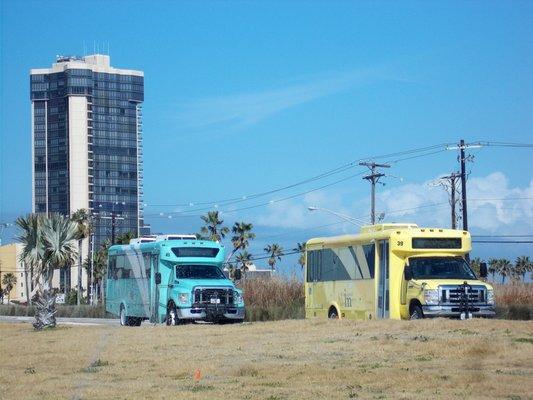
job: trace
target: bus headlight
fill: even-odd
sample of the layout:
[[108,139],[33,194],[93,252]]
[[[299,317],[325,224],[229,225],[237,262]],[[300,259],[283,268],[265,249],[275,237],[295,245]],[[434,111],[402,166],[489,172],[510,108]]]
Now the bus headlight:
[[242,304],[243,302],[243,297],[241,293],[237,291],[234,291],[234,303],[237,304]]
[[426,289],[428,290],[424,290],[424,296],[425,304],[430,305],[435,305],[439,303],[439,291],[436,289]]
[[494,305],[494,290],[488,290],[487,293],[487,304],[492,305]]
[[189,302],[189,294],[187,293],[180,293],[178,296],[178,302],[181,304],[188,304]]

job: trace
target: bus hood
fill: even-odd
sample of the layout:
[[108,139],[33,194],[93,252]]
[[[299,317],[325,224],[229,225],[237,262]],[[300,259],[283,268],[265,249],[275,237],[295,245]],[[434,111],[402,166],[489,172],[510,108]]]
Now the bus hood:
[[181,279],[176,281],[177,285],[181,288],[185,288],[190,291],[195,287],[223,287],[227,288],[229,287],[235,289],[235,287],[232,281],[228,279]]
[[466,281],[468,285],[475,286],[485,286],[489,290],[493,290],[493,287],[489,284],[480,280],[474,279],[466,279],[468,280],[462,279],[418,279],[410,281],[416,286],[421,286],[426,282],[426,289],[436,289],[440,286],[445,285],[457,285],[457,286],[461,285]]

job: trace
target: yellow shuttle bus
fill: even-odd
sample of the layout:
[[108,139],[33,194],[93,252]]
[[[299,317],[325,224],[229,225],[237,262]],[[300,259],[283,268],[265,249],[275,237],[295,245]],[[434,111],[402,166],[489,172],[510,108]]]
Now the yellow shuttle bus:
[[[358,319],[416,319],[428,317],[452,317],[469,318],[475,316],[494,317],[494,294],[492,286],[478,279],[465,259],[471,248],[471,237],[467,231],[432,228],[420,228],[414,224],[381,224],[362,227],[360,234],[310,239],[306,244],[305,299],[306,318],[319,317]],[[483,263],[480,275],[486,278],[487,268]]]

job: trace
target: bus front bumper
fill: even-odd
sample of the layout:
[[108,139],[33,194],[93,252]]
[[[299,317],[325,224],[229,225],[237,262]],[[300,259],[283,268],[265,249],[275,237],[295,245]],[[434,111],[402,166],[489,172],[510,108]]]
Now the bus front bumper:
[[242,321],[245,317],[245,307],[221,306],[196,306],[194,305],[190,308],[180,308],[177,310],[179,319],[185,319],[201,321],[210,321],[208,322],[223,320],[227,320]]
[[[424,317],[429,318],[443,317],[446,318],[459,318],[465,310],[460,308],[458,305],[424,305],[422,306]],[[495,317],[495,310],[494,306],[490,305],[470,305],[468,308],[468,312],[474,317],[480,317],[491,318]]]

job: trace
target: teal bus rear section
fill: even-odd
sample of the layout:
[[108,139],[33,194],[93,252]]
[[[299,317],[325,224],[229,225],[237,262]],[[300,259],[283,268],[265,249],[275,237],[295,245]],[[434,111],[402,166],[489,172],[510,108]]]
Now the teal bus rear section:
[[154,242],[110,246],[108,253],[108,264],[106,280],[106,311],[118,316],[122,325],[139,326],[144,319],[155,323],[165,322],[169,325],[175,325],[189,321],[230,322],[243,322],[245,310],[242,292],[222,272],[225,252],[223,246],[216,241],[190,240],[165,240]]

